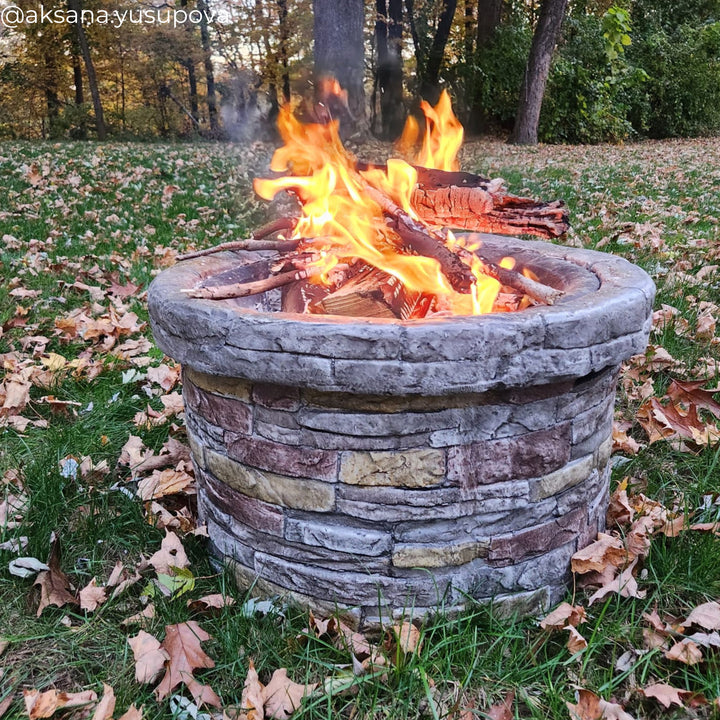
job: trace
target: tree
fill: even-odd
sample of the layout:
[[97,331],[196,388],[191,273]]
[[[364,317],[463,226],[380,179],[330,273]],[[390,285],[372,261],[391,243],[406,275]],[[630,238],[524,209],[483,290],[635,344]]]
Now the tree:
[[364,45],[363,40],[364,18],[364,4],[362,0],[313,0],[314,34],[314,67],[317,89],[322,87],[321,79],[330,76],[336,78],[347,94],[347,118],[343,118],[341,125],[344,134],[362,133],[366,132],[365,92],[363,87],[364,65]]
[[103,108],[99,92],[97,78],[86,34],[82,22],[82,0],[68,0],[68,5],[69,9],[75,11],[77,19],[76,26],[80,52],[85,66],[89,90],[91,95],[95,117],[96,132],[98,140],[104,140],[106,137],[106,129]]
[[521,88],[514,129],[509,142],[517,144],[538,144],[538,129],[540,113],[551,62],[566,10],[568,0],[543,0],[538,19]]
[[[474,53],[472,47],[471,35],[467,32],[466,39],[466,55],[469,59],[474,54],[478,59],[492,39],[500,23],[503,6],[503,0],[477,0],[477,22]],[[480,93],[477,87],[478,79],[476,69],[472,73],[472,100],[470,112],[469,125],[470,130],[477,133],[483,131],[487,123],[486,114],[480,99]],[[470,6],[470,0],[466,0],[466,17]]]
[[[402,27],[402,0],[376,0],[376,10],[375,35],[377,58],[374,91],[379,94],[381,125],[380,136],[386,139],[393,140],[399,136],[402,131],[405,115],[403,99]],[[375,102],[373,97],[373,107]]]

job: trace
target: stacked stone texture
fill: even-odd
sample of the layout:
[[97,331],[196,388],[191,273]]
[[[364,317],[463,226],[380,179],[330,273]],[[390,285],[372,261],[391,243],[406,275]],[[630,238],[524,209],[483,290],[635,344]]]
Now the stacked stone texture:
[[216,555],[229,561],[241,583],[267,595],[288,595],[325,613],[341,608],[347,617],[369,625],[398,613],[424,615],[441,605],[447,612],[465,606],[469,599],[493,602],[506,613],[532,614],[558,599],[567,589],[570,557],[603,527],[608,494],[612,415],[620,361],[645,349],[655,288],[646,274],[626,261],[599,253],[484,236],[484,253],[511,254],[551,285],[561,281],[569,294],[558,305],[502,315],[404,323],[276,314],[252,306],[248,300],[219,302],[189,299],[180,291],[210,277],[251,279],[252,264],[238,270],[239,254],[183,263],[161,274],[149,290],[152,330],[161,349],[184,364],[183,386],[188,434],[199,481],[199,506]]

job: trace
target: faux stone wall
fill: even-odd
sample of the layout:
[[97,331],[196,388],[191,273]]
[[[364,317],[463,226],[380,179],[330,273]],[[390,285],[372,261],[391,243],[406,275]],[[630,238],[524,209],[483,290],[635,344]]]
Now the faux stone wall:
[[204,374],[185,368],[183,382],[188,432],[199,479],[199,507],[217,555],[229,559],[241,582],[269,594],[294,595],[301,602],[326,612],[339,607],[363,624],[403,611],[421,615],[441,603],[449,610],[463,605],[468,597],[500,603],[505,612],[534,612],[557,600],[567,589],[570,555],[591,541],[603,526],[608,492],[612,418],[617,368],[609,368],[580,379],[521,389],[429,397],[352,395],[248,382]]

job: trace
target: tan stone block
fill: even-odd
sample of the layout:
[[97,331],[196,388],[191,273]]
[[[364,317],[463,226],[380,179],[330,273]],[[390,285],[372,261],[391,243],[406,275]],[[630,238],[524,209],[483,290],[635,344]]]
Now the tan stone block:
[[392,557],[392,562],[395,567],[411,568],[416,567],[435,568],[440,567],[464,565],[478,558],[487,557],[490,545],[490,541],[476,541],[454,545],[428,546],[418,545],[408,545],[396,544]]
[[346,484],[370,486],[387,486],[413,488],[429,487],[442,483],[445,478],[445,454],[443,450],[426,448],[399,451],[342,452],[339,479]]
[[613,441],[612,434],[596,449],[596,466],[601,469],[607,464],[612,453]]
[[251,384],[247,381],[235,378],[211,375],[197,371],[189,367],[185,366],[183,370],[184,375],[192,384],[205,391],[233,397],[243,401],[250,401],[251,397]]
[[537,493],[534,499],[539,500],[556,495],[565,490],[578,484],[588,478],[596,466],[594,455],[587,455],[566,465],[558,470],[544,476],[540,478],[537,487]]
[[331,511],[335,506],[335,491],[333,485],[319,481],[289,477],[264,471],[241,464],[206,448],[205,455],[209,471],[221,481],[243,494],[276,505],[288,508],[320,512]]
[[201,469],[206,469],[206,465],[204,455],[204,447],[196,437],[191,433],[187,431],[187,436],[188,442],[191,452],[192,459],[194,464]]

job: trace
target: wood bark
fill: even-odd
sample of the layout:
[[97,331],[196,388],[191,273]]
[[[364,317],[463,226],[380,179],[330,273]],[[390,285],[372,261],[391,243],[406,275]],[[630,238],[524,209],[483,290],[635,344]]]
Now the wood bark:
[[78,20],[76,26],[79,48],[85,67],[88,85],[92,100],[95,118],[96,129],[98,140],[104,140],[106,137],[106,128],[102,103],[99,91],[96,73],[87,38],[82,22],[82,4],[81,0],[68,0],[68,7],[76,12]]
[[379,97],[381,124],[380,136],[384,139],[394,140],[401,134],[405,117],[403,97],[402,30],[402,0],[376,0],[376,14],[375,33],[377,57],[376,78],[376,87]]
[[[322,86],[321,78],[334,77],[347,93],[347,108],[338,106],[332,114],[341,121],[341,134],[345,137],[354,134],[366,134],[365,94],[363,86],[364,66],[364,47],[363,40],[364,18],[364,4],[362,0],[313,0],[314,30],[314,51],[316,88],[320,90]],[[327,102],[328,98],[318,98],[323,102]]]
[[428,51],[427,61],[421,78],[420,91],[421,97],[434,105],[438,100],[440,92],[439,87],[439,77],[444,58],[445,50],[448,41],[457,4],[457,0],[443,0],[441,12],[432,43]]
[[553,53],[559,36],[567,5],[569,0],[543,0],[529,55],[521,88],[514,128],[510,141],[515,144],[530,145],[537,144],[540,113]]
[[282,97],[284,103],[289,103],[291,99],[291,93],[289,67],[289,36],[290,32],[288,20],[288,15],[287,0],[277,0],[279,23],[279,43],[278,52],[281,69],[281,79]]
[[206,83],[206,99],[208,110],[208,116],[211,132],[214,136],[219,134],[219,127],[217,101],[213,63],[211,55],[212,53],[207,17],[209,13],[209,3],[205,0],[198,0],[197,7],[201,14],[201,18],[199,23],[204,66]]

